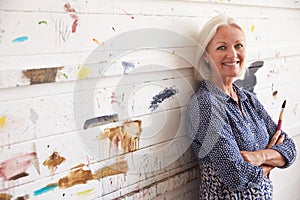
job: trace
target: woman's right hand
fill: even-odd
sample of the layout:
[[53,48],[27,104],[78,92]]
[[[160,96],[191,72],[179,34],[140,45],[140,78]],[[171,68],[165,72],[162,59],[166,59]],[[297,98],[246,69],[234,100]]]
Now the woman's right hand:
[[279,135],[281,134],[281,130],[277,130],[279,131],[276,131],[272,138],[271,139],[271,140],[267,146],[266,148],[271,148],[275,145],[281,144],[284,140],[284,135]]

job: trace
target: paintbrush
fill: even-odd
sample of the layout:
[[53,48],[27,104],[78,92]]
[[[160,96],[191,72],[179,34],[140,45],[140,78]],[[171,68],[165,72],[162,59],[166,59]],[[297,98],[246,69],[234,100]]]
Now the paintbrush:
[[278,122],[277,127],[277,131],[280,130],[281,130],[282,121],[283,113],[284,109],[286,105],[286,100],[284,100],[284,101],[281,108],[281,112],[280,113]]

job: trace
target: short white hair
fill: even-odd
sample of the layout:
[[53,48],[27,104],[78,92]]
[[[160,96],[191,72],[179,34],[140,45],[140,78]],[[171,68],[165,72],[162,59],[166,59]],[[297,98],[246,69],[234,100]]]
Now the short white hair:
[[205,54],[206,50],[207,47],[209,43],[213,38],[215,35],[218,28],[222,26],[230,25],[234,25],[240,29],[244,32],[242,27],[237,20],[236,20],[232,17],[228,16],[224,14],[221,14],[214,17],[207,22],[202,28],[198,36],[197,41],[198,45],[197,49],[195,67],[195,76],[196,80],[206,80],[210,78],[211,74],[209,66],[209,64],[205,62],[203,55]]

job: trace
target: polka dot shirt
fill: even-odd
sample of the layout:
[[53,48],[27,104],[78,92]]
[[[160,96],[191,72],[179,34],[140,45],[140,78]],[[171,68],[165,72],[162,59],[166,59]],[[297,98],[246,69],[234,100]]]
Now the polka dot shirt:
[[[263,174],[263,169],[259,166],[255,166],[243,160],[240,151],[252,151],[265,149],[276,130],[276,124],[267,113],[262,105],[253,94],[234,85],[233,85],[239,99],[241,111],[236,101],[222,91],[210,82],[206,80],[200,83],[200,87],[196,94],[192,97],[187,109],[187,130],[189,138],[192,140],[192,147],[197,156],[201,172],[200,191],[199,195],[201,199],[272,199],[272,184],[268,177],[262,178]],[[285,138],[281,144],[271,147],[283,155],[286,160],[286,165],[281,168],[285,168],[289,166],[294,162],[296,155],[295,145],[291,138],[283,131]]]

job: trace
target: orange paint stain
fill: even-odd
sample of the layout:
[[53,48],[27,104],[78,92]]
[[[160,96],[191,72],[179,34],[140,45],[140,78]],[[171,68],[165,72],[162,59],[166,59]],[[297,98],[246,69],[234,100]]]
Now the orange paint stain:
[[0,193],[0,199],[3,200],[11,200],[12,199],[12,195],[5,193]]
[[84,170],[81,168],[79,169],[77,169],[70,172],[67,176],[60,179],[59,178],[58,184],[59,188],[67,188],[71,187],[75,185],[82,184],[86,184],[87,182],[87,181],[95,179],[91,171],[89,170]]
[[104,42],[100,43],[96,38],[91,39],[94,40],[92,41],[96,43],[100,46],[105,46],[105,43]]
[[119,147],[124,151],[122,152],[131,152],[137,150],[139,147],[139,143],[140,137],[142,130],[141,124],[142,124],[141,120],[136,120],[134,121],[128,121],[124,122],[122,126],[112,127],[114,128],[106,128],[103,133],[97,136],[97,139],[101,140],[106,139],[110,140],[110,144],[113,144]]
[[49,158],[43,162],[43,165],[48,167],[48,168],[51,172],[51,174],[53,174],[55,169],[56,169],[58,165],[59,165],[66,160],[65,158],[60,156],[58,152],[53,152],[53,154],[49,156]]
[[98,170],[94,173],[94,179],[101,179],[105,177],[111,176],[119,174],[123,174],[127,173],[128,169],[128,162],[125,160],[123,160],[118,162],[103,168]]

